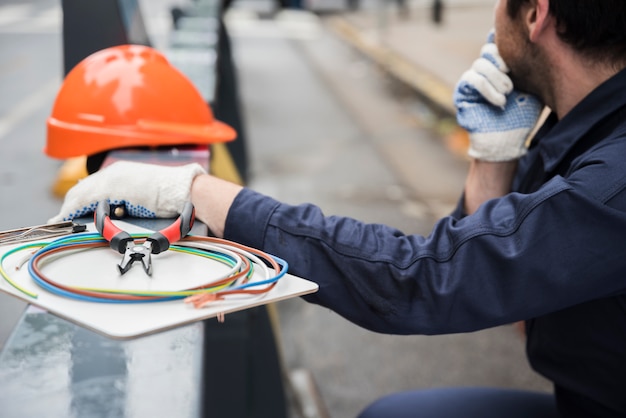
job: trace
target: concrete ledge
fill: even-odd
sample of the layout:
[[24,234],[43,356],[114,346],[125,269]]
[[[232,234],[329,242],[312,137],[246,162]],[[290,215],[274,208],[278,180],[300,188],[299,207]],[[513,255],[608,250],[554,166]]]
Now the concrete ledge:
[[290,387],[294,393],[296,408],[299,414],[303,418],[330,418],[326,407],[317,388],[314,378],[310,371],[306,369],[298,368],[290,371],[288,376]]
[[426,70],[419,68],[413,63],[395,52],[373,37],[368,37],[345,18],[338,16],[329,18],[327,22],[328,26],[345,41],[374,61],[394,77],[408,85],[441,111],[451,116],[455,115],[456,111],[451,100],[453,89],[445,82]]

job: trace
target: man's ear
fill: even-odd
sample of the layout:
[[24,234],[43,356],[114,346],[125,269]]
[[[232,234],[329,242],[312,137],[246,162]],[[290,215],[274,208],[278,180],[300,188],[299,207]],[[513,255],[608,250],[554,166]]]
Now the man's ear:
[[549,6],[550,0],[532,0],[527,3],[528,5],[522,13],[524,19],[524,23],[528,31],[529,38],[531,42],[536,42],[539,37],[543,34],[553,20],[549,13]]

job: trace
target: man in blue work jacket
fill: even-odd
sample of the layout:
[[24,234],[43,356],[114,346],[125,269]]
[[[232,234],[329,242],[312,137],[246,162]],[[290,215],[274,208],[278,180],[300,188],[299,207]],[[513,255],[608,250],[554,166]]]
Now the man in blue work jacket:
[[[319,291],[306,300],[328,307],[358,325],[377,332],[400,334],[439,334],[471,331],[526,320],[527,352],[532,367],[554,383],[554,394],[525,393],[500,389],[442,389],[395,394],[377,401],[363,412],[363,417],[609,417],[626,416],[626,259],[622,245],[626,237],[626,4],[623,0],[499,0],[495,10],[495,36],[491,33],[480,57],[460,79],[455,94],[459,123],[470,132],[472,160],[462,199],[455,213],[438,221],[429,237],[407,235],[386,226],[366,224],[345,217],[327,217],[314,205],[291,206],[201,172],[197,167],[166,168],[119,162],[86,179],[69,192],[57,220],[83,214],[103,196],[150,208],[158,215],[164,199],[175,207],[191,197],[199,217],[215,234],[286,258],[293,273],[319,283]],[[527,148],[526,140],[545,105],[552,111]],[[170,169],[159,184],[152,178]]]

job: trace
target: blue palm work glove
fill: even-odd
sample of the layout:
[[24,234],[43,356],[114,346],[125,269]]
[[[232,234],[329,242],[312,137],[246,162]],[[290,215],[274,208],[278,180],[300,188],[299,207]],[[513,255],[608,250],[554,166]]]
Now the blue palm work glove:
[[490,32],[487,43],[481,48],[481,55],[461,77],[455,89],[453,98],[457,111],[457,123],[468,131],[470,139],[469,157],[485,161],[511,161],[526,154],[526,140],[539,119],[543,105],[536,97],[516,91],[511,80],[507,74],[509,70],[500,56],[494,41],[494,33]]
[[127,216],[142,218],[169,218],[176,217],[184,207],[185,203],[189,200],[192,181],[198,175],[205,173],[204,169],[196,163],[180,166],[165,166],[126,161],[119,161],[81,180],[67,192],[59,214],[47,221],[53,223],[85,216],[94,212],[99,201],[106,200],[115,205],[124,205]]

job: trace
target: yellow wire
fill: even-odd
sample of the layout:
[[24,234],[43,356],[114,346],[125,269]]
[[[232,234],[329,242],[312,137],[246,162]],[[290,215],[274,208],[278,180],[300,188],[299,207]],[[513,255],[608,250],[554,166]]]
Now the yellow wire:
[[24,245],[13,249],[7,252],[1,257],[0,266],[0,275],[12,286],[19,291],[33,298],[38,298],[38,294],[28,290],[19,285],[14,281],[13,281],[5,270],[2,263],[6,257],[12,254],[29,248],[40,247],[46,245],[42,243],[34,243],[32,244]]

